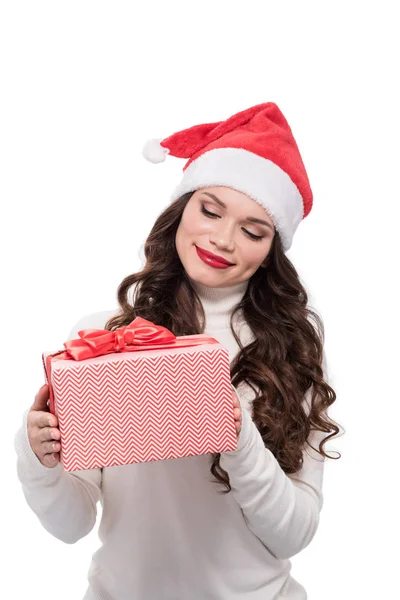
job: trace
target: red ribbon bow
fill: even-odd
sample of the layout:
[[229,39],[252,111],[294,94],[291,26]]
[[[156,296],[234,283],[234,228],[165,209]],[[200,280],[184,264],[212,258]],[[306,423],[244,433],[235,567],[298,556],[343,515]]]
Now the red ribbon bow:
[[77,360],[81,360],[115,352],[140,350],[140,346],[153,347],[161,344],[163,348],[167,344],[173,345],[177,337],[165,327],[157,325],[141,317],[136,317],[129,325],[120,327],[113,331],[98,329],[85,329],[78,332],[80,339],[70,340],[64,343],[69,358]]

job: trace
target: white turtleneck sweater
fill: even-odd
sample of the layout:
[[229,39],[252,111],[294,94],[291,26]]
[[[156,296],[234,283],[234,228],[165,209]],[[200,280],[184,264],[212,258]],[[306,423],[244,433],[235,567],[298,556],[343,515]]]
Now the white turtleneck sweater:
[[[251,400],[255,394],[244,382],[236,388],[242,407],[242,427],[237,451],[222,453],[220,464],[229,473],[232,492],[220,495],[223,485],[215,482],[210,470],[211,456],[207,455],[71,472],[65,472],[60,462],[53,469],[42,465],[31,449],[27,434],[27,409],[15,438],[18,474],[26,500],[48,532],[70,545],[88,534],[96,523],[97,502],[101,503],[102,511],[98,533],[101,544],[93,556],[88,575],[89,586],[83,600],[279,600],[303,600],[307,598],[306,590],[291,575],[291,558],[311,542],[317,529],[323,501],[322,488],[324,459],[307,445],[302,469],[294,475],[286,475],[273,455],[265,446],[251,416]],[[205,333],[215,338],[228,349],[231,362],[239,349],[230,330],[229,320],[232,309],[241,299],[247,287],[247,281],[228,288],[212,288],[192,281],[200,296],[206,315]],[[103,328],[107,320],[115,314],[116,310],[90,314],[76,323],[67,339],[77,338],[79,330],[86,328]],[[240,338],[247,345],[253,338],[245,322],[239,318],[236,322]],[[316,433],[311,440],[314,447],[318,447],[321,433]]]

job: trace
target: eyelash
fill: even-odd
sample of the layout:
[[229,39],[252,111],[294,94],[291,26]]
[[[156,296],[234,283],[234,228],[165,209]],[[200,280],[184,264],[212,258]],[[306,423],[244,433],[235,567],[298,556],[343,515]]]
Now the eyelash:
[[[210,218],[215,218],[220,216],[208,211],[204,208],[204,205],[201,205],[201,211],[202,213]],[[264,236],[255,236],[257,235],[251,233],[244,229],[244,230],[250,238],[254,241],[260,241],[262,240]]]

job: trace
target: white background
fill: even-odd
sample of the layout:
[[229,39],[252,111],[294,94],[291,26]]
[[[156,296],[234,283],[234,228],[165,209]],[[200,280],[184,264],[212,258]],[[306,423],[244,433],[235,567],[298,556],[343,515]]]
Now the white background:
[[162,138],[194,124],[222,120],[260,102],[275,101],[288,119],[301,151],[314,193],[314,208],[299,226],[289,255],[310,295],[310,301],[325,323],[327,361],[338,399],[329,414],[347,430],[331,447],[343,456],[325,462],[324,503],[319,529],[312,543],[292,560],[292,573],[308,590],[309,600],[337,600],[391,598],[398,592],[399,518],[397,429],[399,420],[398,358],[399,164],[398,26],[394,15],[397,2],[185,2],[11,1],[0,4],[0,168],[2,292],[1,303],[2,434],[1,438],[2,598],[81,600],[86,589],[86,572],[98,542],[96,530],[74,545],[65,545],[46,532],[26,503],[17,476],[13,439],[23,413],[44,381],[40,352],[60,348],[74,323],[86,313],[117,308],[116,289],[122,278],[142,267],[142,245],[182,174],[184,160],[168,157],[164,164],[152,165],[140,156],[143,143],[150,137]]

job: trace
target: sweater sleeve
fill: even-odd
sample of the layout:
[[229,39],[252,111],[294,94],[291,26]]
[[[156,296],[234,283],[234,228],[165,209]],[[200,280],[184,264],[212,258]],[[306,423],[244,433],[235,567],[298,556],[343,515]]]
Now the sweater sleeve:
[[[320,511],[323,505],[322,485],[323,481],[324,459],[314,448],[318,448],[320,441],[326,437],[326,432],[312,431],[308,439],[313,448],[306,444],[304,450],[302,467],[297,473],[287,475],[282,469],[272,452],[266,447],[249,411],[242,409],[242,426],[237,451],[221,453],[220,465],[229,475],[233,495],[242,510],[246,522],[249,528],[277,559],[287,559],[297,554],[311,542],[318,528]],[[305,395],[305,402],[309,399],[311,392],[311,387]]]
[[[102,471],[100,468],[70,472],[66,472],[59,461],[54,468],[47,467],[40,462],[30,445],[27,430],[27,418],[30,408],[23,413],[22,424],[14,438],[14,447],[17,454],[17,472],[26,501],[45,529],[55,537],[66,543],[74,543],[89,533],[95,525],[97,513],[97,503],[101,498]],[[68,340],[78,337],[77,331],[86,328],[103,328],[106,321],[114,312],[102,312],[84,317],[75,324],[70,333]]]

